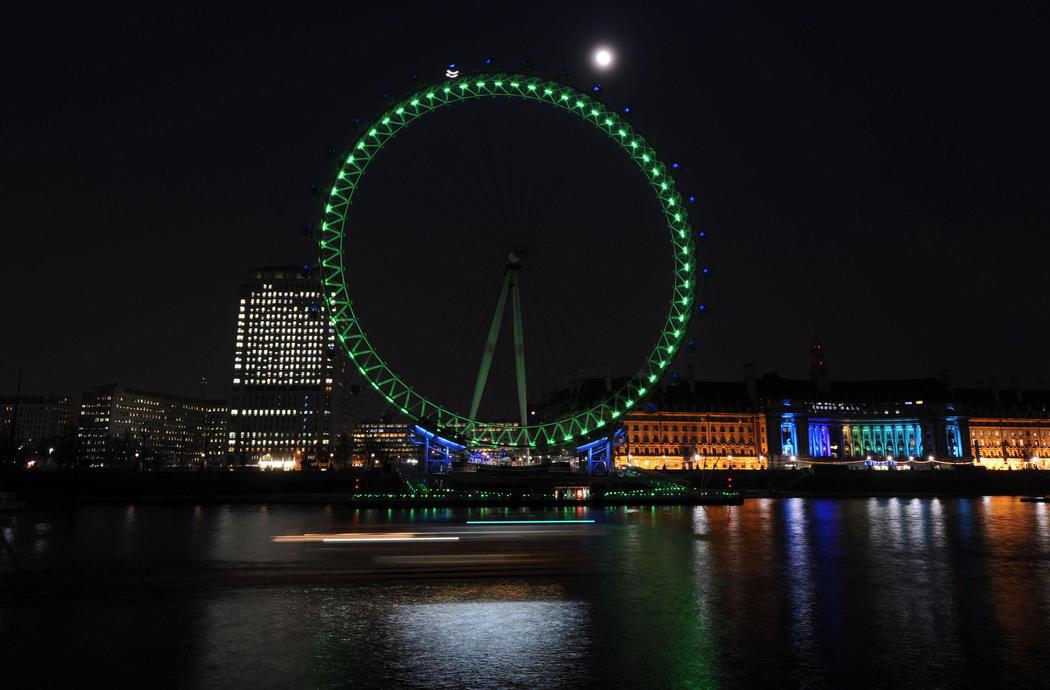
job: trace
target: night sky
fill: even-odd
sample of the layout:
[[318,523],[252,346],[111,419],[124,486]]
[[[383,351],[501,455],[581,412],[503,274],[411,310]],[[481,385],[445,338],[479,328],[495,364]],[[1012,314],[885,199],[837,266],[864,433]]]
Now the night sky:
[[[407,96],[413,74],[437,80],[451,61],[471,70],[490,54],[507,71],[530,58],[537,73],[554,76],[564,67],[578,88],[600,81],[611,106],[632,105],[634,121],[668,161],[682,162],[681,191],[700,196],[695,219],[709,233],[700,253],[714,274],[701,291],[711,313],[693,324],[698,347],[682,357],[703,379],[738,379],[745,362],[789,376],[806,376],[810,341],[820,335],[834,379],[904,378],[951,369],[957,386],[1018,374],[1026,386],[1048,378],[1050,207],[1046,3],[990,4],[981,13],[963,3],[836,3],[788,8],[789,3],[592,4],[487,2],[405,9],[403,3],[203,7],[174,3],[163,9],[6,9],[0,33],[4,98],[0,119],[0,195],[4,229],[0,273],[5,315],[0,342],[0,394],[13,392],[19,368],[25,370],[24,393],[75,393],[108,381],[149,390],[196,395],[203,375],[214,398],[227,395],[239,287],[253,266],[313,263],[316,248],[300,227],[319,218],[320,203],[309,187],[328,184],[336,163],[325,152],[352,144],[351,117],[372,118],[384,108],[380,92]],[[529,244],[525,279],[530,387],[563,383],[575,367],[624,373],[640,364],[668,298],[667,239],[644,183],[606,140],[570,116],[522,103],[490,103],[442,114],[392,144],[361,187],[353,273],[364,321],[389,361],[436,396],[459,404],[468,396],[509,243]],[[588,58],[599,43],[616,49],[616,68],[598,76]],[[509,379],[509,358],[498,355],[493,378]]]

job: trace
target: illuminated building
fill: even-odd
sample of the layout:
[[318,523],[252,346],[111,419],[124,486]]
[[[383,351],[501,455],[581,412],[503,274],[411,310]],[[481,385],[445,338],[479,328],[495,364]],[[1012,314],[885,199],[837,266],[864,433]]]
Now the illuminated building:
[[948,385],[936,378],[878,381],[830,381],[823,372],[809,380],[788,380],[771,373],[756,382],[756,392],[768,419],[770,453],[776,464],[796,461],[870,463],[916,461],[920,463],[961,461],[966,451],[966,420],[950,397]]
[[970,450],[975,464],[994,470],[1050,469],[1050,395],[1045,391],[1022,391],[1015,384],[1010,391],[1000,391],[992,384],[989,388],[957,391],[957,397],[963,401],[970,416],[969,421]]
[[333,406],[333,396],[341,395],[338,373],[344,364],[335,351],[335,336],[325,312],[325,305],[317,272],[304,267],[287,266],[255,269],[250,282],[242,287],[237,315],[227,451],[235,465],[280,469],[329,466],[333,458],[335,443],[343,422],[339,404]]
[[[982,390],[957,390],[949,384],[947,371],[937,378],[860,381],[831,381],[820,342],[813,344],[809,379],[785,379],[774,373],[738,382],[698,382],[671,374],[642,407],[626,414],[623,421],[624,443],[615,446],[615,466],[657,470],[754,469],[832,465],[855,467],[926,469],[973,463],[992,469],[1050,469],[1050,392],[1014,390],[1000,393],[993,386]],[[530,417],[541,421],[584,407],[621,383],[622,379],[580,379],[568,387],[548,394],[542,403],[530,407]]]
[[356,424],[352,432],[352,466],[372,466],[392,461],[419,459],[421,453],[419,447],[410,442],[409,431],[409,424],[380,421],[378,422],[367,422]]
[[221,454],[225,435],[225,402],[125,389],[113,384],[97,387],[82,395],[77,442],[77,463],[87,467],[133,467],[145,469],[196,468]]
[[22,396],[0,400],[0,441],[3,445],[4,456],[11,455],[15,457],[39,461],[69,452],[74,430],[75,407],[70,397],[50,395],[46,396]]
[[[696,382],[690,374],[687,381],[677,379],[655,392],[644,408],[630,411],[624,418],[624,439],[622,444],[614,446],[614,465],[619,468],[628,466],[644,469],[680,470],[685,469],[761,469],[768,465],[766,418],[755,406],[746,382]],[[585,379],[574,382],[570,387],[550,393],[530,414],[543,418],[550,418],[587,405],[622,384],[624,379]]]
[[743,469],[828,464],[851,466],[930,468],[971,462],[992,469],[1050,469],[1050,393],[1039,391],[998,391],[993,386],[980,390],[952,389],[946,377],[873,381],[831,381],[824,366],[822,349],[815,343],[810,380],[785,379],[773,374],[740,383],[673,383],[655,394],[647,409],[633,412],[624,419],[628,442],[619,450],[616,464],[658,469],[727,468]]
[[618,467],[630,466],[645,469],[765,469],[768,464],[766,417],[755,410],[744,383],[698,382],[676,382],[655,394],[647,409],[630,412],[625,419],[625,443],[617,449],[615,462]]
[[227,437],[229,422],[229,406],[225,400],[203,400],[204,412],[204,436],[205,440],[204,451],[206,459],[209,463],[223,463],[227,453]]
[[831,382],[822,370],[809,380],[787,380],[773,374],[740,383],[678,382],[655,394],[647,409],[630,413],[624,420],[628,440],[618,453],[617,464],[654,469],[762,469],[800,463],[839,462],[854,464],[917,461],[959,462],[964,459],[967,437],[966,419],[947,398],[947,388],[935,378],[899,381]]

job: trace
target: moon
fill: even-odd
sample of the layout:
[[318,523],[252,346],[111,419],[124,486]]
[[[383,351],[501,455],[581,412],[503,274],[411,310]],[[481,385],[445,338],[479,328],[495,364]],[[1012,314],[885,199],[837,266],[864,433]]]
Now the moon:
[[597,66],[602,69],[605,69],[611,66],[614,60],[614,56],[611,50],[604,47],[599,47],[594,53],[594,61]]

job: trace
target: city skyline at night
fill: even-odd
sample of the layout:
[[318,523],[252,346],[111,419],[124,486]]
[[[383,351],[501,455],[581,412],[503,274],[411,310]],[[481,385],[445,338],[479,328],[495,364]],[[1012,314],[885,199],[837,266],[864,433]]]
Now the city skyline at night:
[[[131,381],[141,387],[192,396],[202,376],[214,386],[226,379],[228,319],[240,271],[256,265],[313,263],[317,251],[300,227],[319,222],[320,204],[309,188],[326,184],[334,165],[324,152],[349,145],[354,116],[366,122],[384,108],[377,94],[404,95],[419,81],[439,80],[452,60],[465,70],[481,68],[489,54],[506,70],[531,57],[536,72],[557,77],[563,66],[577,88],[601,81],[603,100],[630,114],[682,168],[689,191],[699,196],[698,219],[709,234],[700,256],[714,271],[703,291],[710,311],[695,334],[701,355],[694,363],[701,378],[731,380],[744,362],[790,375],[803,375],[794,346],[818,335],[834,350],[838,374],[857,379],[923,375],[949,367],[960,381],[1017,375],[1031,388],[1047,376],[1040,356],[1046,306],[1038,269],[1025,258],[1045,255],[1045,201],[1038,164],[1045,138],[1030,129],[1040,93],[1025,87],[1028,43],[1005,39],[1022,24],[982,22],[983,43],[969,44],[966,31],[937,30],[939,14],[918,12],[909,21],[930,31],[898,29],[890,6],[861,23],[846,20],[851,42],[826,29],[834,14],[818,19],[753,8],[706,8],[658,47],[648,32],[627,33],[630,12],[611,11],[588,29],[557,31],[549,48],[538,55],[522,34],[464,40],[425,38],[426,9],[406,29],[417,49],[376,62],[364,56],[371,40],[326,49],[327,63],[369,64],[346,96],[320,110],[318,127],[293,104],[325,89],[284,52],[279,37],[304,25],[274,9],[235,18],[258,31],[235,31],[246,50],[280,64],[273,85],[244,70],[241,58],[216,39],[234,17],[219,11],[201,23],[190,8],[161,23],[135,12],[108,22],[109,49],[66,68],[57,54],[25,62],[27,51],[11,57],[24,67],[13,87],[44,108],[51,120],[12,121],[8,159],[20,172],[5,179],[11,226],[30,228],[37,208],[52,207],[43,232],[14,233],[9,239],[8,291],[30,285],[10,313],[19,337],[4,340],[0,389],[12,392],[18,370],[25,370],[25,393],[86,389],[100,381]],[[118,96],[113,114],[94,104],[80,89],[105,75],[134,80],[142,69],[167,74],[170,82]],[[179,25],[199,34],[203,53],[178,63],[164,32]],[[62,146],[70,174],[46,182],[34,145],[52,161]],[[601,74],[591,65],[591,45],[617,46],[617,63]],[[160,368],[143,355],[159,337],[171,344]],[[147,261],[146,237],[156,238],[174,261]],[[51,280],[33,281],[31,258],[47,255]],[[228,84],[240,91],[253,116],[219,95]],[[262,107],[275,85],[287,95],[270,114]],[[976,18],[961,8],[952,20],[976,32]],[[166,151],[163,166],[152,165],[138,150]],[[728,42],[734,26],[750,25],[747,41]],[[82,260],[95,267],[90,280],[77,282]],[[918,37],[936,34],[943,46],[934,52]],[[45,306],[58,300],[69,303],[59,319]],[[804,49],[789,50],[791,35],[808,38]],[[69,126],[44,133],[58,117]],[[65,40],[72,49],[85,39],[71,34]],[[894,51],[875,50],[891,35]],[[65,191],[69,178],[89,181]],[[40,83],[69,86],[39,92]],[[587,192],[587,175],[574,174]],[[373,188],[376,204],[388,196]]]
[[0,669],[11,688],[133,685],[152,688],[1042,688],[1050,669],[1050,371],[1049,367],[1050,141],[1045,73],[1050,4],[1023,0],[985,6],[943,2],[624,2],[160,3],[13,4],[0,24],[5,106],[0,112],[0,299]]

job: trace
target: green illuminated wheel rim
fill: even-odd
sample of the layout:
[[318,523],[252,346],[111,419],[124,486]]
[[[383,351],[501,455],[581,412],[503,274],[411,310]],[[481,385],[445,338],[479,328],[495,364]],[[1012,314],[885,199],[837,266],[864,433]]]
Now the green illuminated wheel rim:
[[[697,276],[696,241],[686,209],[669,169],[646,141],[625,119],[589,94],[558,82],[528,75],[501,73],[473,74],[424,87],[385,111],[359,138],[341,164],[326,200],[321,228],[320,261],[325,297],[336,336],[363,377],[396,409],[427,428],[473,444],[512,447],[537,447],[571,443],[605,431],[644,400],[671,362],[683,342],[692,315]],[[540,102],[569,112],[589,122],[609,136],[636,163],[660,201],[674,252],[673,294],[665,323],[640,370],[624,385],[593,407],[562,418],[525,426],[472,419],[429,400],[403,381],[374,349],[355,312],[346,279],[346,226],[354,193],[370,162],[390,139],[415,120],[443,106],[479,98],[515,98]]]

